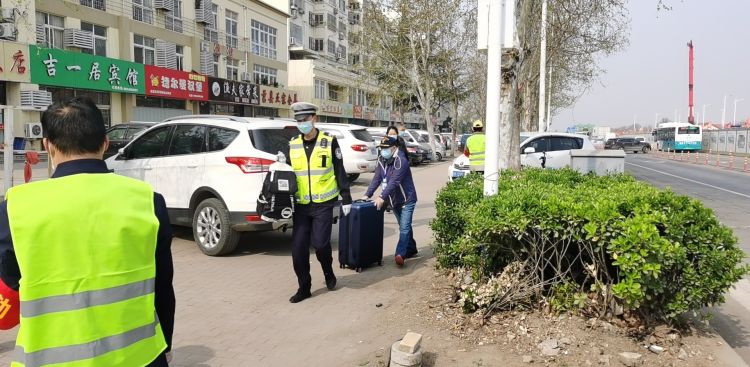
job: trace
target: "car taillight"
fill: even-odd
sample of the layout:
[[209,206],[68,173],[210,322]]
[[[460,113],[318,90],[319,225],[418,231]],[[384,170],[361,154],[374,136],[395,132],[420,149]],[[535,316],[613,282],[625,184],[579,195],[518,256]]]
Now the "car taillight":
[[360,144],[356,144],[351,146],[351,148],[355,151],[361,152],[365,152],[369,151],[369,149],[366,145]]
[[246,215],[245,218],[247,222],[258,222],[262,221],[262,219],[260,215]]
[[276,161],[267,159],[251,157],[225,157],[226,161],[231,164],[237,165],[241,169],[243,173],[260,173],[269,171],[269,166]]

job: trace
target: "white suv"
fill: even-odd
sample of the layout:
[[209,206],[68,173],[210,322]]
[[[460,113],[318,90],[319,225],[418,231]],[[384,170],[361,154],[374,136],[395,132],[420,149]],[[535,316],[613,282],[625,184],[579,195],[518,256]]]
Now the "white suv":
[[252,118],[206,115],[195,115],[171,118],[150,128],[105,162],[113,172],[145,181],[152,185],[154,190],[164,196],[172,225],[192,226],[196,244],[206,254],[212,256],[227,254],[236,249],[241,231],[256,231],[277,229],[274,224],[262,220],[256,208],[263,181],[270,165],[276,161],[278,152],[287,152],[289,140],[299,134],[295,121],[284,119]]
[[334,123],[316,123],[315,127],[335,137],[338,142],[342,152],[344,166],[350,182],[354,181],[359,177],[361,173],[367,173],[374,172],[377,165],[378,153],[377,145],[370,134],[364,126]]
[[[594,150],[595,148],[587,136],[585,135],[565,133],[544,132],[542,133],[522,133],[520,137],[520,162],[523,167],[531,167],[542,168],[542,162],[544,162],[544,168],[559,169],[570,165],[571,161],[570,156],[570,151],[579,149],[586,150]],[[466,155],[462,154],[454,159],[453,163],[449,168],[449,178],[452,180],[458,177],[461,177],[470,172],[470,160]]]

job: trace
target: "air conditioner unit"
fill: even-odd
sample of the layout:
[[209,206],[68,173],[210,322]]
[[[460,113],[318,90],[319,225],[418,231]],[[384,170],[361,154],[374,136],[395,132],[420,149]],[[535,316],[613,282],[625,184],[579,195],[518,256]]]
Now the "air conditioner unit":
[[338,8],[334,8],[333,10],[333,14],[336,15],[338,14]]
[[46,108],[52,104],[52,95],[50,92],[41,90],[28,90],[20,92],[21,102],[21,107]]
[[9,23],[15,22],[15,9],[13,8],[4,8],[0,10],[0,22],[4,23],[7,22],[11,22]]
[[69,28],[64,30],[64,46],[82,49],[93,49],[94,47],[93,33],[89,31],[82,30]]
[[170,11],[170,12],[174,10],[174,1],[172,0],[154,0],[154,8],[157,9],[162,9],[166,11]]
[[248,82],[252,81],[252,78],[250,73],[248,72],[242,72],[241,75],[241,79],[242,81],[246,81]]
[[339,59],[343,58],[343,53],[341,52],[336,52],[336,54],[335,55],[337,60],[341,60]]
[[15,24],[11,23],[3,23],[1,24],[0,25],[0,39],[10,40],[15,41],[16,39],[16,28]]
[[305,14],[305,9],[303,8],[299,8],[298,11],[299,14],[301,15]]
[[294,37],[290,37],[289,40],[289,45],[297,45],[296,39]]
[[345,38],[345,34],[342,32],[340,32],[339,35],[339,40],[344,40]]
[[36,43],[39,45],[46,45],[46,32],[44,24],[36,24]]
[[31,123],[27,123],[26,122],[24,131],[25,133],[25,138],[30,139],[38,139],[43,138],[42,125],[40,122],[33,122]]

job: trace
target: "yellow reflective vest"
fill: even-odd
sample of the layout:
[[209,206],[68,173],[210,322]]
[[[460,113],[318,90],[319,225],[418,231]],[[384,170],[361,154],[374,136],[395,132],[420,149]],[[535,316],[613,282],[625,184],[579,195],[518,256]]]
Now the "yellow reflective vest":
[[482,132],[477,134],[474,134],[467,139],[466,146],[470,154],[469,156],[470,162],[470,171],[484,171],[485,155],[485,136]]
[[112,174],[78,174],[13,187],[7,193],[7,204],[10,228],[17,260],[22,275],[19,288],[21,317],[15,356],[11,366],[144,366],[156,359],[167,346],[154,306],[155,274],[155,255],[159,224],[154,212],[153,191],[147,183]]
[[308,160],[303,143],[303,137],[301,134],[290,141],[290,155],[291,165],[297,177],[297,184],[298,190],[296,196],[299,204],[320,203],[329,201],[335,199],[339,196],[340,191],[336,181],[333,164],[333,151],[331,146],[333,141],[333,137],[321,131],[319,131],[315,146],[309,160]]

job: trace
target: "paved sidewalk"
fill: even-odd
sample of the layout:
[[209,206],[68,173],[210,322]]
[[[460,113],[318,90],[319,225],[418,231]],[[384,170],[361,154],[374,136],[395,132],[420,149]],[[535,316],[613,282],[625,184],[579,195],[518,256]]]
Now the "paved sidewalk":
[[[175,366],[339,366],[393,342],[398,335],[385,333],[377,325],[376,302],[387,304],[408,289],[410,276],[427,257],[408,261],[404,268],[398,269],[392,260],[398,234],[394,215],[385,213],[384,267],[370,268],[359,274],[351,270],[335,269],[339,280],[337,290],[330,292],[325,289],[322,272],[315,256],[311,256],[313,284],[313,297],[299,304],[289,304],[288,299],[297,289],[291,258],[291,233],[272,232],[245,235],[238,250],[233,256],[216,258],[205,256],[195,247],[190,230],[178,230],[173,246],[177,308],[174,342]],[[422,252],[428,254],[431,237],[428,225],[434,214],[434,200],[437,191],[447,180],[447,160],[441,164],[415,167],[414,174],[420,200],[414,215],[415,238]],[[8,366],[16,332],[0,332],[0,364]],[[353,189],[354,198],[360,198],[373,175],[363,175]],[[337,263],[337,225],[333,229],[334,263]]]

